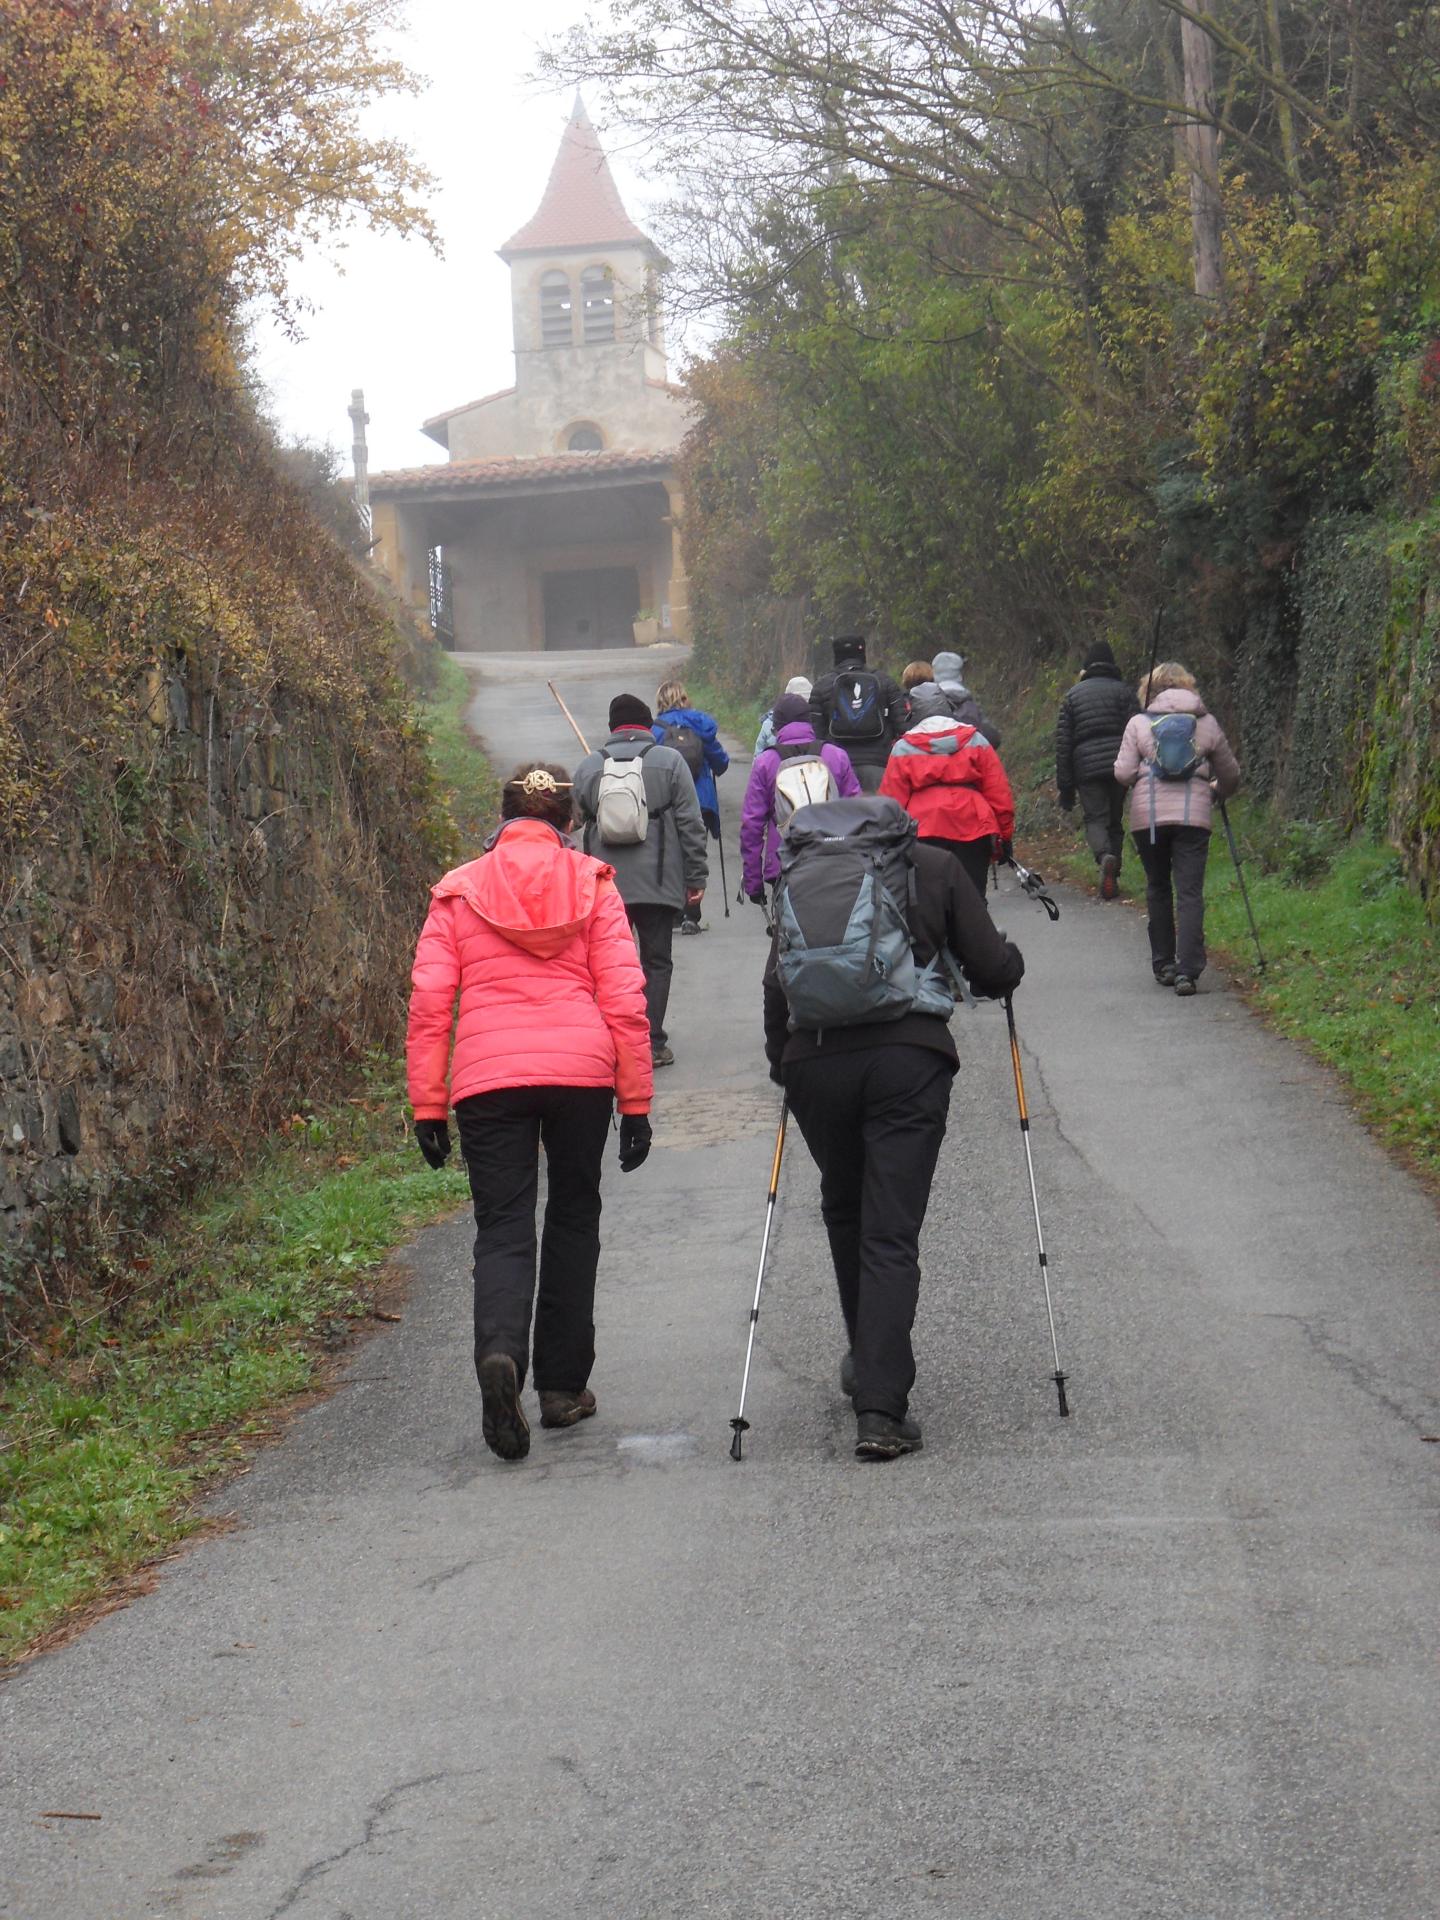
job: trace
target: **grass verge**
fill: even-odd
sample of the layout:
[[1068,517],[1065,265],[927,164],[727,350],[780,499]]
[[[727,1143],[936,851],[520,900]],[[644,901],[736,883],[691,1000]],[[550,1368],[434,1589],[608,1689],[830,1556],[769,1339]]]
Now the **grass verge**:
[[[194,1497],[238,1464],[272,1427],[276,1408],[319,1381],[328,1358],[377,1312],[376,1284],[391,1252],[412,1230],[463,1205],[467,1186],[457,1161],[438,1174],[426,1167],[410,1140],[397,1067],[375,1065],[358,1095],[327,1110],[298,1113],[283,1132],[259,1144],[244,1178],[216,1184],[128,1251],[137,1287],[120,1311],[57,1322],[42,1349],[0,1381],[0,1665],[49,1640],[62,1622],[202,1526]],[[463,668],[445,656],[435,693],[422,707],[435,765],[466,854],[476,852],[498,811],[496,780],[463,723],[472,688]]]

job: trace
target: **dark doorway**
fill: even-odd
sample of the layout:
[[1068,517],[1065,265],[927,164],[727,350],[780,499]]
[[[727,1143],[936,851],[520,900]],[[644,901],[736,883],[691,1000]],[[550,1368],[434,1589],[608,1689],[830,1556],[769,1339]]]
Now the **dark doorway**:
[[638,575],[634,568],[602,568],[544,574],[543,578],[545,645],[548,650],[628,647],[634,644],[633,624],[639,609]]

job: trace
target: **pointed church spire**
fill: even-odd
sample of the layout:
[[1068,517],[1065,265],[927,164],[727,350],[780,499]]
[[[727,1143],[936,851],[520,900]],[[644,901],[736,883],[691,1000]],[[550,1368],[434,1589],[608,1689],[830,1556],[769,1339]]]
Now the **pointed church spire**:
[[538,210],[499,250],[501,259],[522,252],[543,252],[621,244],[652,245],[628,215],[581,96],[577,94]]

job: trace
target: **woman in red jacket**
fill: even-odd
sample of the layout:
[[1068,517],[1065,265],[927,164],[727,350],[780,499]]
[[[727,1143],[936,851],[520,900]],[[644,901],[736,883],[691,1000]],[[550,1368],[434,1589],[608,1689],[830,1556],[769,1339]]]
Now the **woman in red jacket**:
[[880,793],[898,801],[917,822],[919,839],[943,846],[956,855],[983,897],[992,858],[1007,858],[1014,829],[1014,805],[1010,786],[997,752],[975,727],[939,713],[919,721],[895,744],[881,783]]
[[[596,1413],[596,1399],[587,1384],[594,1360],[593,1304],[598,1260],[601,1165],[613,1107],[619,1100],[621,1169],[638,1168],[650,1148],[651,1048],[642,973],[611,866],[574,850],[565,836],[571,813],[571,785],[563,767],[537,764],[518,767],[502,789],[502,823],[481,857],[451,871],[436,885],[414,962],[407,1042],[408,1087],[421,1151],[432,1168],[443,1165],[451,1149],[446,1115],[453,1103],[474,1204],[474,1351],[486,1444],[503,1459],[521,1460],[529,1451],[529,1427],[519,1400],[529,1358],[531,1310],[534,1302],[534,1371],[543,1427],[564,1428]],[[535,1217],[540,1146],[547,1164],[547,1197],[537,1285]]]

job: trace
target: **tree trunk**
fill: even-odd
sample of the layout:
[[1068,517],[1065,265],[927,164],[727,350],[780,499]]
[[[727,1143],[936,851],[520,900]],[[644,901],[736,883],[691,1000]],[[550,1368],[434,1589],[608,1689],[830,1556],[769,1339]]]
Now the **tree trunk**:
[[[1188,19],[1181,18],[1181,39],[1186,105],[1193,117],[1186,124],[1186,151],[1190,177],[1190,194],[1195,292],[1201,299],[1218,303],[1223,297],[1222,212],[1218,172],[1218,138],[1215,117],[1213,42],[1203,28]],[[1196,12],[1208,12],[1207,0],[1196,0]]]

